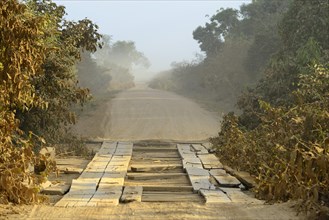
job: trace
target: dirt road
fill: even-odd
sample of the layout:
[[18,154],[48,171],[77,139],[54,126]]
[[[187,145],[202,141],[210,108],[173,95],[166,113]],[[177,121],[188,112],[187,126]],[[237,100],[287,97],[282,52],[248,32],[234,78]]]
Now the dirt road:
[[212,136],[216,135],[219,129],[219,119],[218,114],[208,112],[189,99],[183,97],[172,93],[148,88],[145,84],[139,84],[134,88],[118,93],[115,98],[107,102],[101,102],[98,106],[92,107],[79,119],[75,128],[78,133],[88,137],[112,140],[129,140],[133,141],[138,140],[165,140],[186,141],[205,140]]
[[[150,89],[142,85],[138,85],[137,87],[118,94],[114,99],[99,108],[95,109],[93,113],[88,113],[89,116],[78,125],[80,131],[84,131],[86,135],[93,130],[98,132],[92,134],[105,139],[119,140],[172,140],[181,141],[204,140],[211,136],[216,135],[219,129],[219,119],[216,115],[206,111],[191,101],[175,94],[167,92]],[[239,203],[205,204],[202,202],[172,202],[168,203],[154,202],[146,202],[138,203],[134,202],[127,204],[121,204],[111,207],[72,207],[66,208],[49,205],[39,205],[26,207],[26,211],[16,215],[12,215],[12,219],[22,218],[23,219],[305,219],[301,216],[296,216],[295,211],[291,207],[292,204],[279,204],[271,205],[247,203]]]

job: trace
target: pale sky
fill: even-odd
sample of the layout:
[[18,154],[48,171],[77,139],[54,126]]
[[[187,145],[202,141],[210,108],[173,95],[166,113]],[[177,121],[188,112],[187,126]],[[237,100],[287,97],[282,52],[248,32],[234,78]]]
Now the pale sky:
[[121,40],[129,40],[134,41],[138,50],[142,52],[151,61],[151,66],[149,71],[154,72],[169,69],[170,65],[173,61],[179,62],[185,60],[189,61],[193,59],[196,53],[201,53],[197,43],[193,38],[192,33],[198,26],[203,25],[210,19],[205,16],[215,14],[217,9],[230,7],[237,8],[241,5],[250,3],[251,0],[184,1],[137,1],[88,0],[54,0],[57,4],[65,6],[68,14],[66,18],[70,20],[78,20],[87,17],[98,25],[102,34],[111,35],[114,41]]

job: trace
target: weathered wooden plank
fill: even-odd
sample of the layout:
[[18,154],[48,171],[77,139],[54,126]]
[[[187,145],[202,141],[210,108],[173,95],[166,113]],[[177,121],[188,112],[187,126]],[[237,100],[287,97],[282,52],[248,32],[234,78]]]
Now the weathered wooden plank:
[[248,172],[238,171],[235,170],[227,166],[223,166],[223,167],[226,171],[227,172],[232,175],[236,177],[240,182],[248,188],[252,188],[256,186],[256,183],[255,178],[252,177]]
[[167,186],[159,185],[157,186],[143,185],[143,192],[154,191],[161,191],[166,192],[164,191],[173,192],[193,192],[193,187],[191,186],[176,186],[165,185]]
[[116,185],[104,183],[100,183],[99,185],[96,193],[99,194],[115,194],[122,193],[123,186],[121,185]]
[[246,194],[238,188],[225,188],[221,187],[220,189],[225,192],[227,196],[231,199],[232,202],[237,203],[241,203],[258,204],[263,204],[264,202]]
[[80,206],[83,204],[86,205],[93,195],[94,194],[69,194],[71,193],[67,194],[59,201],[55,204],[55,206],[64,207],[73,207],[77,205]]
[[133,144],[131,143],[119,143],[117,146],[117,147],[115,154],[117,155],[116,153],[122,151],[128,151],[126,152],[132,151],[133,147]]
[[88,165],[89,166],[90,166],[95,163],[103,162],[104,163],[108,163],[112,157],[114,155],[110,154],[105,154],[107,155],[95,155],[94,157]]
[[208,150],[203,146],[200,144],[192,144],[192,147],[196,153],[197,154],[208,154]]
[[185,173],[128,173],[127,176],[128,179],[133,180],[143,180],[160,179],[165,179],[170,178],[183,177],[181,176],[187,177],[187,174]]
[[185,164],[184,169],[185,169],[189,167],[199,168],[203,168],[202,164]]
[[187,176],[177,176],[173,178],[154,178],[139,180],[141,179],[136,180],[126,179],[125,181],[125,185],[135,185],[133,184],[140,185],[160,185],[164,184],[169,185],[191,185]]
[[155,158],[157,157],[152,158],[148,158],[135,156],[131,159],[131,163],[142,163],[140,162],[147,163],[145,162],[154,163],[170,163],[174,162],[174,163],[176,162],[177,163],[181,162],[181,158],[180,157],[174,158]]
[[178,152],[137,152],[139,153],[133,152],[132,157],[134,158],[136,157],[149,158],[179,158],[177,159],[181,158]]
[[220,186],[227,187],[237,187],[241,184],[239,180],[233,176],[230,175],[226,173],[226,171],[222,169],[213,169],[208,172],[216,179],[216,180]]
[[183,168],[186,169],[188,167],[194,167],[203,168],[203,167],[199,158],[195,157],[186,157],[182,160]]
[[[103,175],[103,171],[98,172],[94,172],[86,171],[82,173],[78,178],[78,180],[82,180],[81,181],[85,180],[85,183],[87,179],[88,180],[94,179],[95,182],[99,182],[98,181]],[[92,171],[94,171],[93,169]]]
[[116,151],[117,147],[117,143],[115,142],[103,142],[103,143],[100,149],[97,153],[96,156],[103,155],[113,154]]
[[175,148],[159,147],[148,147],[150,148],[142,147],[135,147],[134,145],[133,151],[136,152],[162,152],[166,153],[164,152],[170,152],[177,151],[177,147],[175,150]]
[[199,196],[201,195],[190,193],[192,194],[185,194],[187,193],[181,194],[176,193],[174,194],[168,194],[166,193],[162,194],[158,193],[154,194],[147,193],[149,194],[143,194],[142,198],[142,202],[197,202],[202,201],[202,197]]
[[114,193],[102,194],[98,194],[96,193],[90,200],[87,205],[88,206],[106,206],[117,205],[119,204],[119,200],[121,196],[121,192],[112,192]]
[[177,148],[180,156],[182,157],[180,158],[185,158],[186,156],[186,154],[195,154],[191,149],[191,148],[190,144],[177,144]]
[[138,165],[131,165],[131,170],[135,172],[145,172],[160,171],[158,172],[164,171],[177,169],[181,169],[183,168],[182,164],[163,164],[165,165],[157,164],[140,164]]
[[52,185],[44,189],[43,189],[41,193],[43,194],[50,195],[63,195],[69,191],[70,187],[70,185],[69,184],[61,183],[60,184]]
[[208,203],[230,203],[232,202],[230,198],[223,192],[220,190],[210,190],[200,189],[200,194],[205,198],[205,202]]
[[193,176],[191,175],[196,176],[205,176],[209,177],[209,171],[201,168],[192,167],[188,167],[187,169],[186,167],[186,171],[188,175]]
[[114,185],[104,183],[100,183],[97,191],[90,200],[87,205],[88,206],[103,206],[118,205],[120,197],[121,197],[122,193],[122,186],[112,186]]
[[215,189],[215,187],[209,180],[209,176],[197,176],[189,175],[189,179],[192,185],[195,192],[197,192],[201,189]]
[[125,172],[115,173],[106,172],[102,177],[100,180],[100,184],[106,184],[115,185],[119,185],[123,186],[124,182],[124,181],[126,174]]
[[86,181],[79,179],[74,179],[73,178],[71,187],[69,193],[69,194],[73,195],[82,194],[80,195],[87,194],[91,194],[95,193],[97,185],[98,185],[98,181],[96,182]]
[[126,186],[124,189],[123,193],[120,199],[121,202],[126,203],[135,201],[140,202],[141,202],[142,195],[143,191],[143,187],[141,186]]
[[127,166],[121,165],[111,165],[109,164],[106,168],[104,172],[106,173],[109,172],[127,172]]
[[131,155],[114,155],[111,160],[112,163],[112,161],[115,162],[126,161],[130,161],[131,159]]
[[206,155],[201,154],[197,156],[200,158],[200,159],[202,163],[204,168],[207,169],[219,169],[223,168],[223,166],[220,162],[218,158],[213,154],[204,154]]
[[209,180],[209,178],[210,176],[208,171],[203,169],[193,167],[189,167],[185,169],[188,174],[189,179],[193,187],[194,191],[198,191],[201,189],[214,189],[215,187]]

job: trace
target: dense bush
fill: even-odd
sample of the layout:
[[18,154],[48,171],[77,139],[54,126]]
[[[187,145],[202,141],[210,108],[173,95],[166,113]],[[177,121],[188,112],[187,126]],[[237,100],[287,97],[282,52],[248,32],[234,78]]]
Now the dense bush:
[[325,1],[305,1],[295,0],[290,6],[279,25],[280,37],[283,44],[264,70],[265,77],[259,81],[255,87],[248,90],[240,98],[238,104],[243,113],[237,116],[232,113],[225,116],[218,137],[211,139],[217,149],[219,157],[228,164],[236,168],[247,171],[256,176],[259,184],[255,189],[258,197],[271,201],[286,201],[290,199],[301,200],[300,207],[304,210],[312,210],[328,212],[329,200],[329,147],[329,64],[328,47],[329,38],[325,31],[329,24],[327,13],[329,9],[329,3]]
[[329,72],[328,67],[314,65],[311,73],[300,75],[299,88],[293,92],[294,102],[291,106],[272,107],[270,104],[263,101],[259,101],[262,112],[258,114],[260,121],[259,125],[255,128],[251,130],[245,129],[238,124],[238,117],[231,114],[226,115],[222,124],[222,129],[218,137],[212,139],[213,144],[217,147],[219,157],[226,163],[236,168],[247,171],[256,176],[259,184],[256,190],[258,197],[268,200],[277,200],[286,201],[289,199],[303,199],[302,205],[307,208],[318,207],[321,205],[329,206],[329,189],[328,185],[329,181],[329,139],[328,135],[329,131]]

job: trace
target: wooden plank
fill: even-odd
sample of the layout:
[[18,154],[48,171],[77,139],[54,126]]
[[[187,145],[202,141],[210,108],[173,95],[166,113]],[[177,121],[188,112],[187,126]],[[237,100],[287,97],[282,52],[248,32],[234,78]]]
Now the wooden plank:
[[104,194],[98,194],[96,193],[90,200],[87,205],[88,206],[95,206],[99,207],[106,206],[118,205],[119,204],[119,200],[121,196],[121,191],[120,193],[112,192],[114,193]]
[[160,193],[153,194],[147,193],[149,194],[143,194],[142,198],[142,202],[198,202],[202,201],[202,197],[199,196],[201,195],[190,193],[192,194],[185,194],[187,193],[181,194],[176,194],[178,193],[170,194],[165,193],[163,194],[158,194]]
[[193,192],[193,187],[191,186],[172,186],[168,185],[164,186],[163,185],[155,186],[143,185],[143,192],[152,191],[161,191],[166,192],[164,191],[173,192]]
[[147,147],[149,148],[143,147],[135,147],[134,145],[133,150],[135,152],[151,152],[149,153],[154,152],[174,152],[178,150],[175,148],[159,147]]
[[125,185],[130,185],[130,186],[135,184],[136,185],[160,185],[164,184],[169,185],[191,185],[187,176],[176,176],[178,177],[170,178],[160,178],[154,179],[156,178],[150,179],[138,180],[134,180],[126,179],[125,181]]
[[225,188],[221,187],[220,189],[224,192],[225,192],[227,196],[231,199],[232,202],[236,203],[240,203],[257,204],[263,204],[264,202],[246,194],[238,188]]
[[136,158],[140,157],[145,158],[152,158],[150,159],[157,158],[181,158],[178,152],[151,152],[153,153],[147,152],[137,152],[139,153],[133,152],[132,156],[133,158],[137,157]]
[[181,162],[181,158],[180,157],[172,158],[159,158],[153,157],[155,158],[148,158],[135,156],[131,159],[131,163],[135,163],[144,162],[144,163],[146,162],[155,163],[159,162],[160,163],[177,162],[177,163]]
[[192,147],[196,153],[197,154],[208,154],[208,150],[203,146],[200,144],[192,144]]
[[128,163],[131,159],[131,155],[114,155],[111,160],[110,162],[124,162],[128,161]]
[[191,167],[190,167],[186,168],[186,170],[187,174],[193,176],[191,175],[198,176],[205,176],[209,177],[209,171],[201,168]]
[[95,193],[98,182],[83,181],[83,180],[78,179],[74,179],[73,178],[71,187],[69,193],[69,194],[74,195],[81,194],[91,194]]
[[219,186],[228,187],[238,187],[241,183],[238,179],[233,176],[230,175],[226,173],[226,171],[222,169],[213,169],[208,172],[216,179],[217,183],[218,181]]
[[209,180],[209,176],[197,176],[189,175],[189,179],[193,187],[194,191],[194,192],[198,192],[201,189],[215,189],[215,187]]
[[202,155],[198,155],[198,156],[200,159],[202,163],[204,168],[207,169],[219,169],[223,168],[223,166],[220,162],[218,158],[213,154],[205,154],[207,155],[200,154]]
[[124,181],[126,174],[125,172],[115,173],[106,172],[102,177],[100,180],[100,184],[106,184],[115,185],[119,185],[123,186],[124,182]]
[[106,206],[117,205],[119,204],[119,200],[122,194],[122,186],[112,186],[114,185],[104,183],[100,183],[96,193],[93,196],[88,203],[87,206]]
[[108,165],[105,170],[104,173],[111,172],[127,172],[127,168],[129,167],[125,166],[121,165],[122,166],[118,165]]
[[157,164],[140,164],[138,165],[131,165],[131,171],[138,172],[145,172],[160,171],[158,172],[165,171],[178,169],[182,169],[183,168],[182,164],[163,164],[165,165]]
[[203,168],[203,167],[199,158],[195,157],[186,157],[182,160],[183,168],[186,169],[188,167],[194,167]]
[[93,195],[94,194],[66,194],[62,199],[55,204],[55,206],[62,207],[73,207],[77,205],[77,206],[86,205]]
[[223,166],[223,167],[226,171],[228,173],[234,176],[244,185],[248,188],[252,188],[256,186],[256,182],[254,177],[251,176],[248,172],[238,171],[235,170],[227,166]]
[[132,154],[133,144],[134,143],[128,142],[118,142],[117,148],[115,154],[116,155],[120,155],[125,154],[130,155]]
[[143,188],[142,186],[126,186],[124,189],[123,193],[120,199],[121,202],[126,203],[135,201],[140,202],[141,202],[142,198]]
[[205,202],[208,203],[229,203],[233,202],[231,200],[223,191],[219,190],[209,190],[201,189],[200,192],[201,195],[205,198]]
[[191,148],[190,144],[177,144],[177,147],[179,154],[181,157],[182,158],[186,157],[186,153],[187,155],[190,154],[195,154],[191,149]]
[[103,155],[113,154],[115,151],[117,147],[117,143],[115,142],[103,142],[103,143],[99,151],[97,152],[96,156]]
[[121,185],[115,185],[104,183],[100,183],[99,185],[96,193],[99,194],[117,194],[122,193],[123,186]]
[[86,171],[82,173],[78,178],[78,180],[82,180],[81,181],[85,180],[85,183],[87,179],[88,180],[94,179],[94,182],[98,182],[99,180],[103,175],[103,171],[99,172],[92,172]]
[[184,169],[185,169],[189,167],[199,168],[203,168],[202,164],[185,164]]
[[201,189],[215,189],[215,186],[210,182],[209,178],[210,176],[208,171],[203,169],[192,167],[190,167],[186,169],[186,171],[188,174],[189,179],[192,185],[195,192],[199,191]]
[[68,192],[71,186],[68,184],[63,183],[59,184],[51,185],[51,186],[44,189],[43,189],[41,193],[43,194],[50,195],[63,195]]
[[158,179],[162,179],[173,178],[180,177],[182,176],[187,177],[187,174],[185,173],[128,173],[127,176],[128,179],[133,180],[143,180]]

